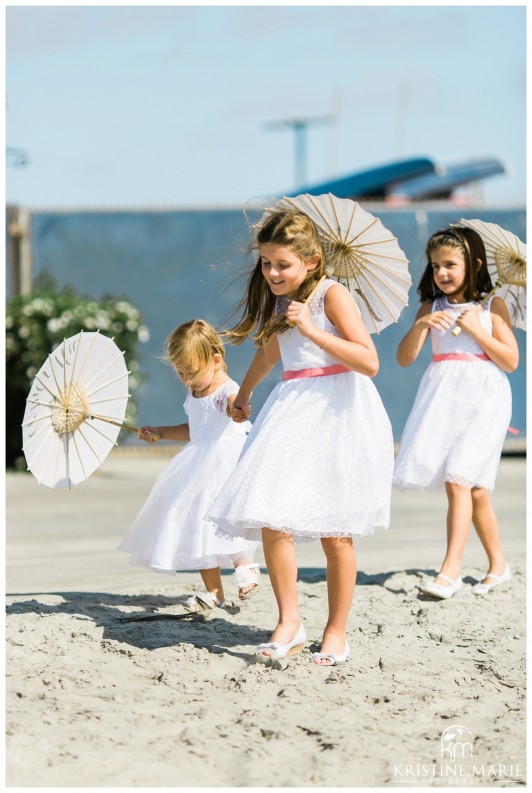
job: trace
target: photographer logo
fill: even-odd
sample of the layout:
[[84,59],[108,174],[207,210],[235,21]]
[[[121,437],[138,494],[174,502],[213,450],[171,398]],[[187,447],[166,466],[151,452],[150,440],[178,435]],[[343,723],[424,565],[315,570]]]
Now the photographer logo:
[[504,782],[524,783],[524,765],[520,763],[483,762],[475,754],[475,737],[469,728],[457,723],[448,727],[442,732],[439,740],[440,762],[419,763],[413,762],[393,764],[393,782],[400,784],[417,784],[439,786],[483,785]]
[[441,756],[442,760],[448,759],[452,763],[456,763],[457,759],[469,758],[473,758],[473,746],[474,738],[470,730],[460,725],[452,725],[442,732],[441,739]]

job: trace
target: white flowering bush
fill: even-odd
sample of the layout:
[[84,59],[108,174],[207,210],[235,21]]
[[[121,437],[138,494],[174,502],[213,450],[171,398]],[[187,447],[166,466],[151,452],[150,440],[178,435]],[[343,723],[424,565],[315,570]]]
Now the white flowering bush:
[[31,296],[16,295],[7,302],[6,313],[6,460],[8,467],[13,467],[22,454],[22,423],[26,401],[33,379],[51,351],[65,339],[82,331],[100,331],[106,335],[113,337],[119,348],[125,351],[125,361],[131,373],[129,377],[129,389],[132,396],[128,404],[126,423],[135,424],[137,411],[134,398],[135,391],[142,380],[137,354],[138,344],[149,340],[149,331],[143,323],[139,310],[125,299],[107,296],[97,301],[91,298],[82,297],[69,287],[59,290],[47,275],[37,281]]

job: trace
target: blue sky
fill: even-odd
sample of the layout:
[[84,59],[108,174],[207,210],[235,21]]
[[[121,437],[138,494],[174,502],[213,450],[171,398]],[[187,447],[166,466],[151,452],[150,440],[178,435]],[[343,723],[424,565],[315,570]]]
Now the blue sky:
[[513,175],[493,177],[482,183],[481,196],[489,205],[523,205],[526,193],[525,150],[526,6],[356,6],[267,5],[263,6],[14,6],[6,8],[6,144],[26,150],[30,160],[24,168],[6,167],[6,200],[32,207],[133,207],[241,205],[250,199],[294,190],[294,142],[292,130],[268,131],[264,124],[281,119],[333,115],[337,122],[308,130],[307,182],[315,183],[404,156],[429,156],[444,165],[473,157],[498,157],[513,168]]

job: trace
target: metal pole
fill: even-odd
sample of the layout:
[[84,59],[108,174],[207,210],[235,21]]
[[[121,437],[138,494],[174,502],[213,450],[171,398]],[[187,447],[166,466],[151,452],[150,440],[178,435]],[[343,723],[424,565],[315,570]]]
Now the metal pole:
[[306,174],[307,152],[307,141],[306,136],[307,126],[306,122],[294,122],[295,138],[295,184],[297,188],[301,187],[306,184],[307,180]]
[[329,116],[289,119],[281,120],[277,122],[271,122],[264,124],[264,128],[270,130],[276,130],[290,128],[294,130],[294,175],[296,188],[305,187],[307,176],[306,165],[307,167],[307,130],[308,126],[323,123],[329,123],[335,120],[333,116]]

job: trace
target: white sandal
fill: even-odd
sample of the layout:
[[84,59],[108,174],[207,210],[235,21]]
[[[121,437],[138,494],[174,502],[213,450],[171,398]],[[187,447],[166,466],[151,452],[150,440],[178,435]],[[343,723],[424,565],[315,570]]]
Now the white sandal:
[[[239,599],[242,600],[248,599],[256,594],[260,587],[260,568],[259,564],[254,563],[252,564],[236,566],[234,573],[237,587],[239,591]],[[242,594],[241,591],[244,587],[250,586],[251,584],[253,588]]]
[[210,611],[217,607],[224,609],[226,608],[227,604],[226,600],[221,601],[212,593],[207,591],[207,592],[192,596],[188,598],[184,605],[185,610],[191,613],[196,613],[200,611]]

